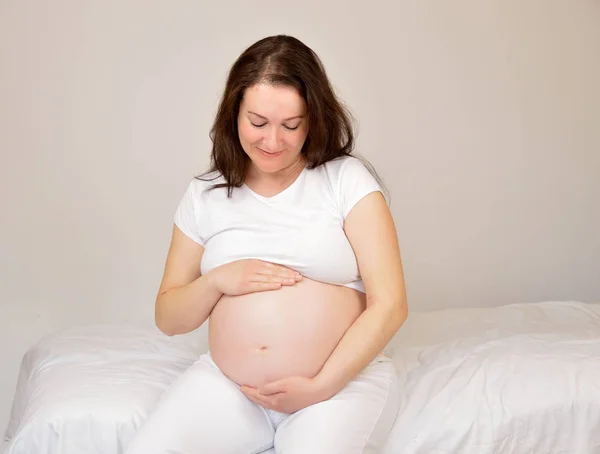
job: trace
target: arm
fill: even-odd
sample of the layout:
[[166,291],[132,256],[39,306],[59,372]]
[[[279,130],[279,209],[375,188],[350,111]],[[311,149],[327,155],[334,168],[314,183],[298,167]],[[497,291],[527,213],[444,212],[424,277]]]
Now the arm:
[[183,334],[195,330],[204,323],[211,313],[214,307],[223,295],[235,296],[255,292],[274,290],[294,284],[303,278],[300,274],[286,267],[254,259],[240,260],[223,265],[213,269],[202,276],[200,268],[204,247],[188,237],[175,225],[163,277],[156,301],[155,310],[156,326],[167,335]]
[[211,272],[203,277],[200,272],[200,265],[204,249],[201,245],[187,237],[178,227],[174,225],[171,243],[167,258],[164,272],[155,305],[155,319],[157,327],[167,335],[183,334],[194,330],[203,324],[222,295],[215,284]]
[[367,308],[346,332],[315,379],[326,392],[328,398],[333,396],[358,374],[380,353],[407,318],[407,306],[404,279],[396,231],[390,211],[381,193],[373,192],[358,202],[347,216],[344,229],[356,255],[360,272],[367,292]]
[[320,371],[314,378],[296,377],[289,377],[266,384],[258,389],[241,385],[242,392],[256,403],[279,412],[290,413],[332,397],[365,368],[385,346],[407,318],[407,309],[403,274],[395,228],[391,214],[380,192],[373,192],[361,199],[352,209],[346,218],[345,225],[346,234],[354,250],[367,293],[367,308],[346,332]]

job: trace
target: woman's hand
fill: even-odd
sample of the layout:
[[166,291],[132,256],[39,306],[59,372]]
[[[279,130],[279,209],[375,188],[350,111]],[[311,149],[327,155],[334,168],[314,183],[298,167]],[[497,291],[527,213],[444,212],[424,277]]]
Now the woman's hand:
[[317,378],[308,378],[295,376],[275,381],[258,388],[243,385],[239,388],[249,399],[265,408],[273,410],[278,412],[290,414],[309,406],[331,398],[334,394],[320,384]]
[[301,274],[289,268],[271,263],[255,259],[246,259],[229,263],[216,268],[210,272],[213,274],[213,280],[218,290],[224,295],[235,296],[244,294],[278,289],[284,286],[291,286],[302,279]]

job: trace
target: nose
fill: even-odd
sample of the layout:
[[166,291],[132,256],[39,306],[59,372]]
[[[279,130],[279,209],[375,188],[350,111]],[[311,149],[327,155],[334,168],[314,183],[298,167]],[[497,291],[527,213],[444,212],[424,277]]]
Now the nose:
[[265,151],[272,152],[276,152],[281,150],[281,134],[278,128],[269,128],[264,139],[264,145],[266,149]]

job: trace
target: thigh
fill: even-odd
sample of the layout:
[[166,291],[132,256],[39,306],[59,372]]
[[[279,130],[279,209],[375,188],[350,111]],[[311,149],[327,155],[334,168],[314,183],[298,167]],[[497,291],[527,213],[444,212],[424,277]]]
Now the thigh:
[[378,358],[342,390],[332,398],[301,410],[289,416],[277,428],[275,436],[275,449],[277,453],[290,454],[376,454],[382,448],[392,428],[399,407],[398,382],[394,366],[388,358]]
[[273,445],[274,428],[265,410],[252,402],[240,391],[238,386],[224,375],[214,364],[209,355],[204,355],[189,368],[165,393],[126,449],[126,454],[196,454],[200,453],[239,454],[250,454],[262,452]]

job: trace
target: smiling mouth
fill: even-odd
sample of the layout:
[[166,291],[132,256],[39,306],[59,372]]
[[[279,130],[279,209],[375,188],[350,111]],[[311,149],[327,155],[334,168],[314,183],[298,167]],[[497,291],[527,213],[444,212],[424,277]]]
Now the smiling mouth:
[[268,152],[259,148],[257,148],[262,154],[271,157],[273,157],[281,155],[283,152],[284,151],[272,152]]

